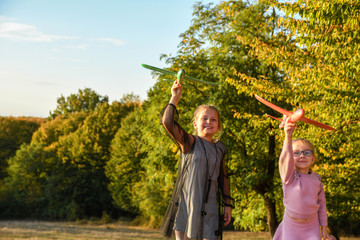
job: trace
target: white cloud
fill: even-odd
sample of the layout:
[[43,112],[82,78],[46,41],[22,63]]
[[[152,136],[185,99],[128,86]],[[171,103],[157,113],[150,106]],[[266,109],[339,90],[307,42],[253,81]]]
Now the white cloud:
[[115,45],[120,46],[125,44],[125,41],[119,39],[109,38],[97,38],[93,40],[97,41],[110,43]]
[[[58,40],[64,40],[79,39],[79,37],[70,36],[66,36],[56,35],[44,33],[38,30],[36,26],[26,24],[18,23],[13,20],[0,16],[0,38],[4,38],[13,41],[17,41],[40,42],[52,42]],[[86,40],[94,41],[112,44],[118,46],[123,46],[126,42],[122,40],[113,38],[94,38]],[[88,43],[81,43],[77,45],[73,45],[72,48],[75,48],[84,50],[89,48],[92,45]],[[53,51],[57,51],[60,49],[53,49]]]
[[77,39],[77,37],[63,36],[47,34],[38,31],[36,27],[31,25],[23,24],[12,22],[0,22],[0,38],[4,38],[9,39],[15,41],[21,41],[44,42],[51,42],[56,40],[71,39]]

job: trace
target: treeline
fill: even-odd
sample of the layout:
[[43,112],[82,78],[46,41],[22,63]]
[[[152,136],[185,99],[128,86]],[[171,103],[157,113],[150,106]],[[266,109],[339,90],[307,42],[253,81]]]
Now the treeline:
[[[257,94],[291,111],[301,107],[305,109],[307,116],[335,127],[337,131],[331,132],[300,122],[296,135],[310,140],[315,144],[317,160],[314,170],[321,175],[325,186],[330,227],[334,234],[360,234],[360,185],[358,180],[360,176],[360,122],[358,101],[360,96],[359,14],[360,4],[354,1],[298,1],[294,3],[279,3],[274,0],[266,0],[253,3],[238,1],[224,1],[216,5],[198,3],[194,5],[193,21],[189,29],[180,35],[180,42],[176,56],[163,55],[162,59],[170,66],[168,70],[175,71],[184,67],[187,75],[208,81],[221,82],[217,87],[187,81],[179,107],[180,123],[189,133],[193,131],[191,121],[194,109],[200,104],[211,103],[220,107],[224,128],[224,132],[221,139],[229,150],[227,166],[230,175],[231,193],[236,202],[233,212],[233,228],[255,231],[269,230],[272,235],[283,215],[282,193],[277,161],[280,153],[284,136],[277,122],[265,116],[278,114],[255,100],[253,94]],[[7,159],[7,174],[1,183],[0,214],[2,218],[15,217],[26,217],[75,220],[90,217],[100,217],[105,214],[115,218],[125,215],[135,217],[144,224],[156,227],[161,221],[174,186],[179,152],[159,124],[158,114],[170,98],[170,84],[163,80],[169,76],[156,75],[159,80],[148,92],[148,99],[140,103],[137,97],[130,94],[115,102],[108,104],[108,98],[100,95],[90,89],[79,90],[77,94],[59,98],[57,107],[33,134],[31,141],[20,146],[14,155]]]
[[[66,98],[62,96],[58,100],[58,105],[47,121],[39,126],[32,136],[31,141],[26,141],[20,146],[13,146],[18,148],[15,155],[8,159],[7,176],[3,179],[1,199],[1,217],[22,218],[66,219],[73,220],[92,216],[100,218],[103,212],[116,215],[120,212],[113,206],[111,196],[108,187],[108,181],[104,169],[106,164],[110,159],[110,144],[121,125],[121,121],[128,113],[133,111],[141,105],[137,97],[131,95],[125,96],[125,99],[109,104],[107,97],[102,97],[90,89],[83,89],[77,94],[73,94]],[[21,134],[28,135],[22,128],[16,127],[20,124],[8,124],[7,132],[16,133],[18,142],[22,139],[26,140],[26,135],[21,138]],[[3,143],[16,137],[9,135],[7,139],[2,139]]]
[[0,117],[0,179],[4,179],[6,175],[6,170],[8,166],[6,160],[11,157],[14,156],[17,150],[22,144],[26,144],[30,143],[33,133],[39,128],[41,124],[45,122],[45,119],[41,118],[27,117]]

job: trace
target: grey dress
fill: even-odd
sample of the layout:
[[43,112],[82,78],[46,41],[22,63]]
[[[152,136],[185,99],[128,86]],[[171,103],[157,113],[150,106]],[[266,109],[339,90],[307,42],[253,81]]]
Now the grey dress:
[[168,208],[165,215],[161,228],[165,236],[171,236],[172,229],[183,232],[190,238],[194,238],[201,239],[205,238],[210,239],[215,239],[221,235],[221,221],[219,221],[218,201],[220,197],[217,192],[220,183],[220,188],[225,205],[229,205],[231,198],[229,192],[229,186],[224,167],[224,158],[227,152],[225,145],[219,141],[215,143],[205,141],[199,137],[188,134],[180,127],[174,119],[176,113],[176,108],[172,105],[168,105],[164,110],[162,117],[162,121],[164,126],[167,131],[178,144],[181,150],[181,167],[179,167],[177,180],[173,194]]

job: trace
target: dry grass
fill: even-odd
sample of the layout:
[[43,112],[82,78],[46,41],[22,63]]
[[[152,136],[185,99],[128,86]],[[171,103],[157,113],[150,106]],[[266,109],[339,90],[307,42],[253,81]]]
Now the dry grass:
[[[94,223],[68,222],[57,222],[35,221],[0,221],[0,239],[9,240],[18,240],[22,239],[35,240],[51,240],[55,239],[78,240],[103,240],[110,239],[133,240],[139,239],[146,240],[158,240],[163,239],[157,229],[151,229],[147,228],[130,226],[127,222],[121,222],[105,224]],[[232,231],[228,231],[224,233],[224,240],[269,240],[270,238],[268,233],[255,233]],[[360,238],[341,238],[341,240],[360,240]]]
[[[121,222],[105,224],[84,223],[86,224],[71,222],[57,222],[35,221],[0,221],[0,239],[16,240],[20,239],[43,240],[64,239],[69,240],[88,240],[92,239],[101,240],[110,239],[133,240],[137,239],[148,240],[158,240],[163,239],[157,229],[152,229],[141,227],[137,227],[131,226],[125,222]],[[247,239],[265,240],[269,240],[268,233],[231,232],[224,232],[224,239],[233,240],[243,240]]]

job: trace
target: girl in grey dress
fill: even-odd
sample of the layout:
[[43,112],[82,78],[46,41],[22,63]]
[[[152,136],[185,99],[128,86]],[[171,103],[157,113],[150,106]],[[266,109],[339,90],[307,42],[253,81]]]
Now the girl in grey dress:
[[[219,112],[216,107],[209,105],[200,105],[196,111],[195,110],[193,124],[198,135],[192,135],[183,130],[174,119],[177,115],[176,107],[181,97],[182,85],[174,82],[171,90],[172,96],[169,103],[164,109],[162,113],[162,123],[166,130],[176,142],[179,146],[181,151],[181,162],[179,166],[177,180],[173,194],[162,224],[161,229],[164,235],[170,237],[173,229],[177,240],[184,239],[208,239],[212,240],[221,238],[222,234],[221,230],[223,220],[225,226],[229,224],[231,220],[231,200],[228,180],[225,169],[224,158],[227,152],[225,145],[220,141],[213,139],[214,135],[221,129],[221,125],[219,117]],[[222,202],[223,207],[224,219],[219,219],[219,208]]]

